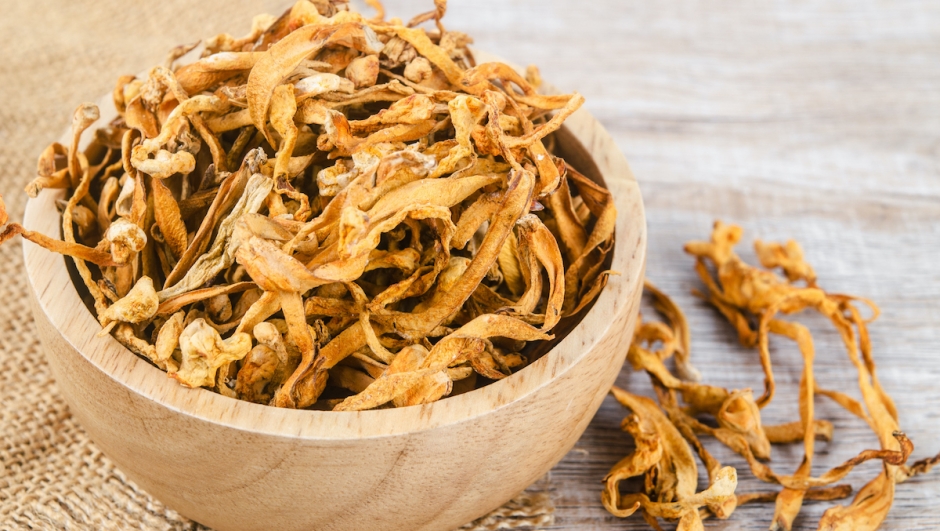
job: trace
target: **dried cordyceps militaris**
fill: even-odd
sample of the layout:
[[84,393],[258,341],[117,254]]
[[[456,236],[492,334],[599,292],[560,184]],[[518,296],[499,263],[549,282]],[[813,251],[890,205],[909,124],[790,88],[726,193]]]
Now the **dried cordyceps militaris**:
[[[755,242],[757,254],[766,271],[747,265],[732,251],[741,238],[742,229],[717,222],[710,241],[688,243],[685,250],[697,258],[696,269],[709,291],[704,295],[736,328],[744,346],[758,347],[766,377],[764,395],[755,400],[750,389],[730,390],[700,383],[698,373],[690,363],[690,334],[685,316],[669,297],[647,281],[646,290],[665,322],[640,322],[627,357],[634,369],[648,372],[660,404],[615,388],[612,394],[635,414],[624,421],[624,428],[636,439],[637,451],[613,467],[601,498],[611,514],[627,516],[639,508],[652,525],[657,517],[680,519],[679,529],[702,529],[699,517],[728,518],[738,504],[757,502],[775,502],[771,528],[789,530],[804,501],[846,499],[852,492],[849,485],[831,485],[845,477],[856,464],[873,459],[883,460],[883,472],[861,489],[850,505],[833,507],[824,513],[819,525],[820,530],[874,530],[882,523],[893,501],[895,484],[927,471],[940,460],[940,455],[905,466],[914,445],[899,431],[896,408],[876,378],[867,325],[854,303],[858,298],[825,292],[817,286],[815,272],[803,259],[802,250],[794,240],[783,244]],[[689,513],[654,511],[640,501],[652,496],[676,509],[694,492],[696,474],[690,451],[693,447],[708,470],[711,490],[720,477],[721,465],[702,445],[699,434],[710,435],[744,457],[756,478],[783,486],[781,492],[747,493],[701,504],[700,514],[692,518]],[[863,404],[842,393],[817,387],[813,371],[814,348],[808,329],[797,323],[777,319],[778,313],[793,313],[812,307],[830,319],[840,333],[850,358],[857,369]],[[865,451],[817,477],[810,475],[815,438],[833,439],[832,423],[814,418],[813,395],[826,395],[867,422],[877,435],[882,449]],[[774,383],[768,341],[770,332],[796,340],[805,362],[800,385],[799,421],[777,426],[762,425],[760,411],[774,396]],[[801,442],[805,445],[804,459],[793,475],[780,475],[760,461],[770,459],[771,444]],[[618,484],[621,479],[646,473],[645,493],[622,496]],[[680,485],[687,476],[685,494],[675,489],[665,490],[659,485]],[[665,365],[666,359],[675,356],[677,377]],[[717,427],[699,421],[702,415],[710,416]],[[768,270],[778,267],[783,270],[786,280]],[[871,301],[863,300],[876,314],[878,309]]]
[[[258,16],[243,39],[224,34],[206,40],[200,59],[178,67],[176,61],[196,46],[180,46],[144,77],[122,76],[112,94],[119,117],[95,131],[89,147],[79,151],[79,136],[99,118],[97,106],[85,104],[75,112],[69,146],[54,143],[39,157],[38,176],[26,189],[32,197],[44,189],[65,189],[62,242],[7,223],[0,242],[18,234],[49,249],[72,257],[105,331],[188,387],[208,387],[228,396],[284,407],[350,410],[428,403],[508,375],[526,365],[525,344],[548,339],[559,320],[579,313],[606,284],[605,258],[612,248],[616,212],[610,194],[551,154],[552,134],[583,102],[581,95],[539,95],[537,69],[523,76],[501,63],[476,64],[464,34],[443,29],[444,0],[406,25],[397,19],[385,20],[381,4],[370,2],[379,15],[370,19],[349,11],[343,0],[301,0],[280,17]],[[433,20],[436,30],[414,27]],[[0,202],[0,226],[8,220]]]
[[[615,516],[627,517],[639,509],[644,517],[654,526],[656,518],[679,519],[678,530],[703,529],[700,508],[705,507],[716,514],[722,514],[727,504],[735,502],[734,491],[738,481],[735,468],[717,465],[709,470],[709,487],[701,492],[696,492],[698,475],[693,453],[680,431],[651,399],[633,395],[615,387],[612,391],[616,399],[635,413],[624,421],[623,428],[634,436],[637,446],[636,451],[617,464],[605,479],[608,488],[601,494],[604,506]],[[619,482],[626,478],[644,475],[644,493],[622,495],[619,491]]]

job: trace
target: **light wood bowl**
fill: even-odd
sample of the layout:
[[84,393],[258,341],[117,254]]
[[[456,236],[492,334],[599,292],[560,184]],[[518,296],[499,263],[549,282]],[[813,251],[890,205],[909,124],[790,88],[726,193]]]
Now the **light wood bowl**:
[[[574,445],[596,412],[622,366],[633,330],[642,288],[646,249],[645,218],[639,189],[623,155],[603,127],[584,109],[570,117],[557,142],[567,162],[611,189],[619,212],[611,269],[617,271],[583,320],[545,355],[518,373],[483,388],[428,405],[366,412],[333,412],[286,410],[231,399],[206,390],[185,388],[108,336],[97,337],[100,326],[81,300],[62,257],[24,241],[25,264],[31,286],[32,308],[58,388],[92,439],[135,483],[179,513],[218,530],[448,531],[492,511],[549,471]],[[46,191],[26,205],[25,226],[58,238],[60,218],[54,203],[63,192]],[[109,96],[100,101],[102,124],[116,115]]]

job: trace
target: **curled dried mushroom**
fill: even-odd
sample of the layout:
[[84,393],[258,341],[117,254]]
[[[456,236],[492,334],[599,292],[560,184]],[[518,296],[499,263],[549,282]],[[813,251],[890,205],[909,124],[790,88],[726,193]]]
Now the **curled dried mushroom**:
[[[862,462],[879,459],[883,464],[878,475],[863,487],[849,505],[828,508],[819,522],[819,530],[876,530],[891,508],[896,484],[930,470],[940,459],[940,455],[906,465],[914,444],[900,431],[896,407],[877,379],[867,324],[879,313],[874,303],[855,297],[827,292],[818,286],[814,269],[804,261],[802,248],[793,240],[785,244],[756,242],[755,248],[763,270],[743,262],[733,250],[743,233],[740,227],[716,222],[709,242],[689,242],[684,250],[696,258],[696,270],[708,291],[699,295],[718,309],[736,329],[744,347],[757,347],[765,377],[763,394],[755,399],[751,389],[731,390],[702,383],[700,373],[691,365],[689,325],[682,311],[666,294],[647,281],[646,290],[664,321],[641,321],[637,326],[627,359],[635,370],[646,370],[659,403],[614,387],[613,396],[633,413],[624,420],[623,429],[632,435],[637,449],[610,470],[602,496],[603,505],[614,515],[626,517],[638,510],[654,528],[658,528],[657,518],[679,519],[678,529],[703,529],[701,519],[708,517],[728,518],[739,504],[761,502],[775,503],[769,529],[789,531],[805,500],[842,500],[852,493],[851,485],[834,485]],[[828,318],[839,332],[849,358],[857,370],[862,403],[839,391],[819,388],[813,371],[814,347],[808,328],[778,316],[797,312],[811,308]],[[818,476],[810,475],[816,439],[832,440],[835,436],[832,423],[815,417],[814,396],[826,396],[869,424],[880,444],[879,450],[866,450]],[[775,387],[768,339],[770,334],[786,337],[797,343],[804,361],[798,405],[799,420],[781,425],[763,425],[760,411],[773,399]],[[734,494],[733,477],[703,445],[698,436],[708,435],[742,456],[755,478],[782,486],[781,491]],[[779,474],[764,462],[771,458],[771,444],[804,443],[804,458],[792,475]],[[697,471],[693,449],[707,469],[710,487],[696,495]],[[642,493],[621,494],[620,481],[642,475],[645,479]],[[864,320],[855,302],[861,302],[873,309],[874,317]],[[666,367],[668,359],[675,358],[675,374]],[[786,278],[774,274],[774,269],[780,267]]]

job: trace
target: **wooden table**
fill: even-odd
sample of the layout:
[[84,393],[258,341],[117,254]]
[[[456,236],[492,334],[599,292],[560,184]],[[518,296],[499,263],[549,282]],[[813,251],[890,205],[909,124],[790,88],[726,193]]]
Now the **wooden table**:
[[[452,0],[445,24],[475,36],[476,45],[520,64],[539,64],[545,79],[563,89],[583,92],[589,108],[612,133],[631,164],[644,192],[650,237],[648,275],[687,309],[693,333],[693,359],[710,383],[734,388],[761,387],[762,378],[754,351],[744,350],[718,314],[689,294],[699,284],[681,244],[706,237],[715,218],[742,224],[748,230],[741,254],[751,260],[750,239],[798,239],[827,289],[868,296],[880,304],[884,315],[870,328],[882,380],[900,407],[902,427],[916,444],[915,458],[940,452],[940,331],[940,119],[940,4],[927,1],[808,0],[781,2],[594,0]],[[224,2],[189,2],[184,13],[166,3],[132,2],[112,16],[98,16],[70,3],[47,9],[43,24],[60,32],[61,46],[87,57],[71,75],[55,82],[76,82],[69,101],[49,101],[42,111],[65,118],[77,100],[98,98],[117,76],[159,62],[170,46],[193,40],[193,20],[206,21],[200,35],[247,30],[244,13],[281,12],[289,1],[254,0],[221,12]],[[631,438],[618,430],[624,411],[609,398],[575,449],[534,490],[549,490],[556,506],[556,530],[600,531],[647,528],[639,516],[623,521],[609,516],[599,504],[600,480],[610,467],[633,448]],[[940,471],[899,486],[894,508],[882,529],[935,529],[940,523]],[[862,423],[825,400],[817,400],[818,415],[835,422],[837,442],[818,444],[817,473],[878,442]],[[817,376],[822,385],[854,388],[854,372],[833,330],[821,318],[799,317],[813,329],[817,350]],[[794,421],[801,360],[792,343],[773,342],[779,391],[777,400],[764,412],[765,422]],[[740,508],[729,522],[708,522],[709,529],[767,529],[772,509],[765,505]],[[718,458],[739,468],[741,493],[765,489],[737,457],[706,440]],[[387,0],[389,15],[407,18],[430,7],[430,0]],[[775,449],[773,464],[781,471],[794,470],[803,451],[796,445]],[[795,526],[811,530],[828,503],[808,503]],[[647,376],[624,369],[618,383],[636,392],[648,392]],[[866,463],[847,478],[857,488],[878,472],[878,463]],[[134,30],[136,46],[113,50],[106,36]]]
[[[691,318],[693,359],[708,382],[733,388],[762,388],[762,375],[754,352],[739,347],[735,334],[716,312],[689,294],[700,284],[681,245],[690,239],[707,239],[713,219],[741,224],[746,231],[740,254],[753,261],[752,238],[800,241],[824,288],[867,296],[880,303],[884,315],[870,327],[880,376],[899,406],[902,427],[916,444],[916,458],[940,452],[940,222],[940,4],[917,1],[868,2],[823,0],[774,3],[610,0],[589,2],[520,0],[454,0],[449,7],[448,27],[472,34],[477,45],[517,63],[540,65],[543,77],[565,90],[579,90],[587,99],[587,106],[609,129],[630,162],[643,191],[649,228],[648,276],[677,300]],[[537,489],[549,489],[556,505],[556,529],[585,531],[647,529],[639,515],[624,521],[609,516],[599,504],[600,478],[632,448],[632,439],[617,429],[625,411],[609,398],[576,447]],[[894,508],[881,529],[937,529],[940,524],[940,472],[898,486]],[[836,442],[819,444],[813,471],[817,474],[878,442],[864,424],[825,399],[818,399],[817,414],[835,422]],[[810,315],[797,318],[811,327],[817,348],[816,373],[820,384],[855,390],[855,373],[834,330],[824,320]],[[764,413],[765,423],[797,420],[796,399],[802,359],[792,342],[774,341],[778,397]],[[772,512],[770,504],[740,508],[729,521],[708,523],[710,529],[767,529]],[[711,440],[705,443],[723,462],[737,467],[740,476],[739,493],[771,488],[753,478],[742,460]],[[802,456],[801,444],[774,449],[773,464],[780,471],[793,471]],[[813,529],[829,502],[809,502],[794,528]],[[625,367],[618,383],[636,392],[649,390],[648,378]],[[857,489],[878,472],[878,463],[866,463],[846,478]],[[387,2],[390,13],[407,15],[423,9],[424,1]]]

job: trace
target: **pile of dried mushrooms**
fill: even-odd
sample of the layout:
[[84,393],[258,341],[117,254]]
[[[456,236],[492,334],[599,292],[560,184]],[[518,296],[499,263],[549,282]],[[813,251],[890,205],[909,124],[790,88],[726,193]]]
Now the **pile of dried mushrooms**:
[[[679,531],[703,529],[703,518],[728,518],[739,504],[759,502],[775,503],[769,529],[789,531],[805,500],[841,500],[853,493],[850,484],[836,484],[860,463],[878,458],[883,464],[880,473],[859,490],[850,505],[828,508],[818,525],[821,531],[863,531],[877,529],[891,508],[896,484],[925,472],[940,461],[940,455],[906,465],[914,445],[899,429],[897,409],[877,379],[867,325],[878,316],[878,307],[869,300],[827,292],[818,286],[814,269],[804,261],[802,249],[794,240],[783,244],[757,241],[754,248],[764,270],[746,264],[732,249],[742,238],[741,227],[716,222],[709,242],[689,242],[684,249],[696,259],[696,270],[708,291],[699,294],[729,320],[745,347],[757,348],[765,377],[763,393],[756,399],[751,389],[733,390],[701,383],[701,376],[690,361],[690,328],[682,310],[664,293],[647,281],[646,290],[663,321],[639,322],[627,358],[632,368],[648,372],[657,401],[615,387],[611,392],[620,403],[632,411],[621,427],[634,437],[636,450],[614,466],[605,480],[602,502],[611,514],[626,517],[638,511],[654,529],[660,529],[658,518],[678,520]],[[812,309],[829,319],[840,335],[849,358],[856,369],[861,403],[844,392],[819,387],[812,370],[815,351],[809,330],[801,324],[780,318],[780,314],[793,314]],[[833,440],[833,424],[814,415],[814,397],[825,396],[869,424],[880,444],[880,450],[866,450],[816,477],[811,474],[816,439]],[[775,387],[768,335],[773,334],[795,341],[804,361],[799,388],[799,420],[780,425],[763,425],[760,412],[774,397]],[[736,494],[736,470],[722,464],[701,444],[701,435],[710,436],[743,457],[752,474],[764,482],[780,485],[782,490]],[[771,444],[803,443],[804,458],[792,475],[777,473],[765,462],[771,458]],[[643,476],[642,493],[622,494],[620,488],[622,480]],[[697,493],[698,474],[695,453],[706,468],[709,486]],[[869,307],[874,314],[866,320],[857,306],[858,301]],[[665,363],[673,358],[675,369],[671,371]],[[772,272],[777,267],[786,278]]]
[[46,189],[62,189],[62,241],[9,224],[0,200],[0,243],[17,235],[72,258],[104,331],[187,387],[212,389],[227,396],[280,407],[354,410],[428,403],[507,376],[526,365],[526,344],[550,339],[558,320],[579,314],[605,286],[616,212],[610,193],[553,154],[554,133],[584,102],[580,94],[542,95],[536,68],[522,76],[504,63],[475,63],[467,35],[443,28],[446,0],[434,0],[435,9],[408,22],[385,18],[381,3],[372,19],[351,11],[343,0],[301,0],[280,17],[257,16],[247,36],[218,35],[203,42],[198,60],[181,62],[197,45],[181,46],[145,75],[120,77],[112,96],[119,116],[96,130],[90,143],[80,151],[79,136],[99,118],[99,108],[87,103],[75,111],[69,145],[54,143],[40,155],[37,178],[26,188],[31,197]]

